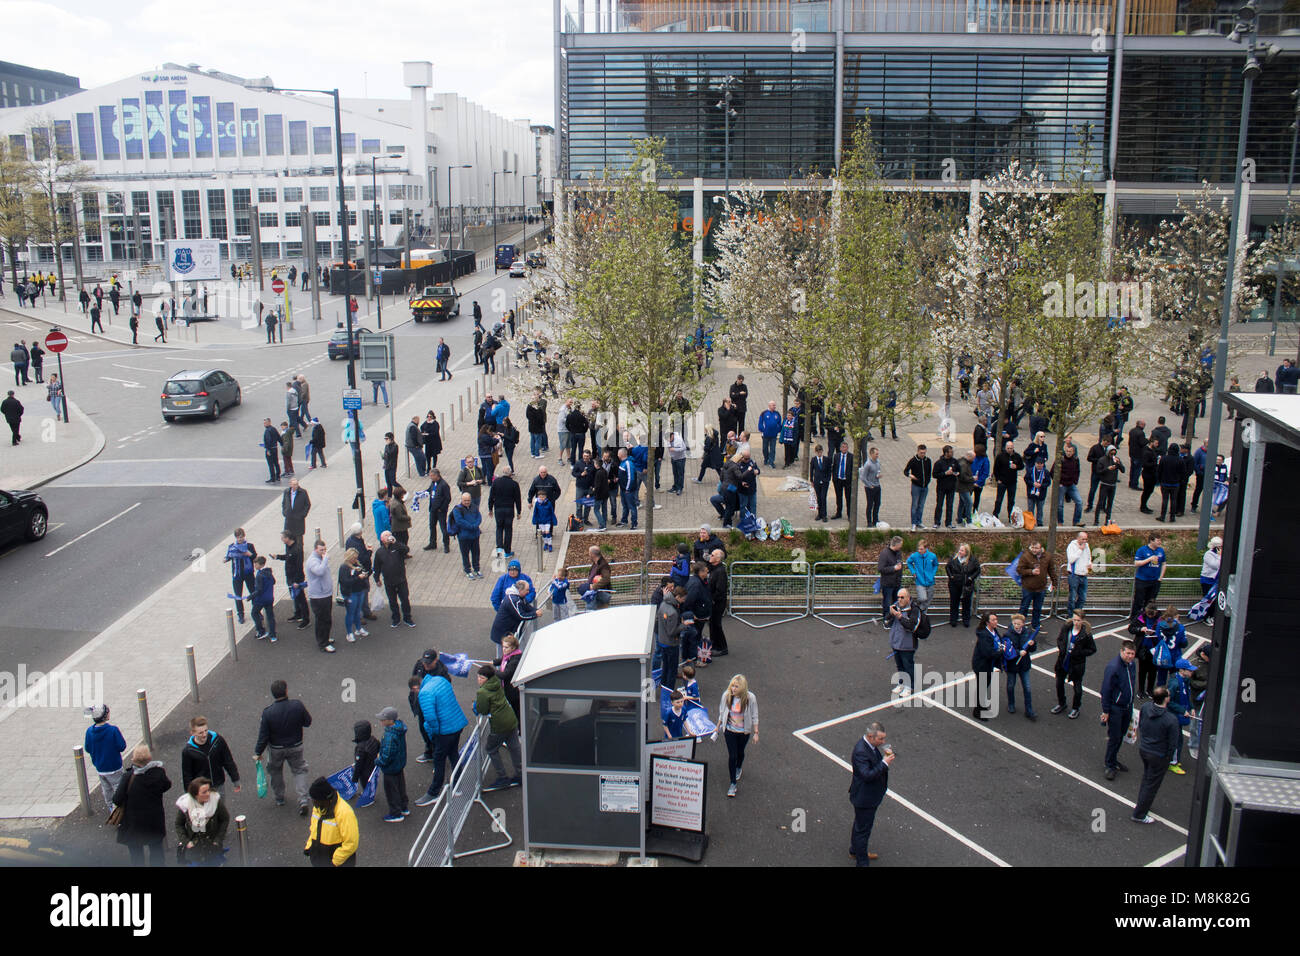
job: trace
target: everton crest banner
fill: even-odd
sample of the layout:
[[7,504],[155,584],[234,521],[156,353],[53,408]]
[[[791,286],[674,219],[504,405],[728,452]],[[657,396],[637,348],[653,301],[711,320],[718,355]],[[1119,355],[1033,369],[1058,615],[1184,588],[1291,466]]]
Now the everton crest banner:
[[167,240],[166,264],[168,281],[177,282],[190,282],[200,280],[215,280],[220,278],[219,261],[219,241],[214,239]]

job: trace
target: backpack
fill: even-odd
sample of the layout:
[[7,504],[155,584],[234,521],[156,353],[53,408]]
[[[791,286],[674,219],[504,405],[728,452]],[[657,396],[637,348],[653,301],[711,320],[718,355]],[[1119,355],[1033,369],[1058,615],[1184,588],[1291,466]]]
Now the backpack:
[[576,516],[576,514],[571,514],[566,523],[566,530],[572,533],[581,532],[583,529],[583,524]]
[[931,633],[931,626],[926,613],[922,610],[917,624],[912,633],[914,638],[918,641],[927,639]]
[[1157,640],[1153,653],[1153,660],[1157,668],[1172,668],[1175,661],[1173,650],[1162,636]]

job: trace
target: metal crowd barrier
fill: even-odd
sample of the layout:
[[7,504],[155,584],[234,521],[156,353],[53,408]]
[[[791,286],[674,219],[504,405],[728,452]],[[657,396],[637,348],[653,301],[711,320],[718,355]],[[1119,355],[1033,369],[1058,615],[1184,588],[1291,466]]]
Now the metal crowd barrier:
[[880,619],[880,597],[874,586],[879,579],[877,561],[865,562],[817,562],[812,565],[810,588],[812,616],[834,627],[843,629]]
[[[500,849],[510,845],[514,840],[504,826],[482,799],[481,790],[483,777],[490,766],[490,758],[485,747],[490,726],[487,717],[480,717],[467,744],[463,747],[446,786],[436,801],[408,856],[408,866],[452,866],[456,858]],[[493,831],[504,833],[504,839],[483,847],[456,852],[455,844],[474,805],[479,805],[492,821]]]
[[[801,619],[812,612],[812,576],[808,571],[794,572],[789,561],[756,562],[752,561],[733,561],[729,568],[728,614],[754,628],[766,627]],[[762,573],[762,568],[771,568],[770,573]]]

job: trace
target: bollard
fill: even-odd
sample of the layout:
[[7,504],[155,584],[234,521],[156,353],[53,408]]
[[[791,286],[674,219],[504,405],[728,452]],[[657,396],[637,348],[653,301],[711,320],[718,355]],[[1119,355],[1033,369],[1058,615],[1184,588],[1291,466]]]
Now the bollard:
[[320,528],[318,527],[314,528],[315,536],[314,541],[322,541],[323,539]]
[[237,650],[237,641],[235,629],[234,611],[229,609],[226,612],[227,632],[230,654],[233,661],[238,661]]
[[342,507],[338,507],[337,512],[338,534],[340,547],[342,547],[345,541],[344,533],[343,512]]
[[545,568],[544,546],[543,537],[539,534],[536,538],[538,563],[537,564],[539,572],[544,572]]
[[[460,420],[463,421],[464,413],[464,396],[458,396],[458,400]],[[453,414],[453,422],[457,421]]]
[[145,744],[152,750],[153,744],[147,701],[147,694],[145,689],[137,689],[137,700],[139,708],[139,713],[143,736]]
[[446,431],[446,415],[439,415],[440,423],[440,433],[445,435]]
[[85,768],[84,750],[82,746],[74,746],[73,750],[74,760],[74,771],[76,775],[80,802],[83,809],[88,817],[93,818],[95,814],[91,804],[91,801]]
[[191,692],[195,703],[200,703],[199,688],[199,684],[197,672],[194,645],[186,645],[185,650]]
[[384,487],[381,481],[381,477],[380,473],[375,473],[375,487],[377,491],[380,488]]
[[473,385],[473,395],[474,395],[471,406],[472,407],[476,406],[480,400],[480,381],[476,379]]
[[246,815],[240,814],[235,818],[236,828],[238,839],[239,861],[240,866],[247,866],[247,828]]

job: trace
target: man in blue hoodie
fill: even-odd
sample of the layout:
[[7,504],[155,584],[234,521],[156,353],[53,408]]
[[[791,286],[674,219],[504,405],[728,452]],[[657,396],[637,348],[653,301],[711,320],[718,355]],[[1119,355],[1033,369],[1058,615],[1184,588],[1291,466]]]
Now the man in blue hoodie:
[[507,588],[511,588],[519,581],[524,581],[528,584],[527,601],[533,604],[536,600],[536,593],[532,579],[526,574],[522,572],[519,560],[513,559],[508,563],[506,572],[501,575],[496,582],[490,596],[490,600],[494,611],[499,611],[505,598]]
[[759,415],[758,422],[758,429],[762,438],[762,452],[764,466],[771,468],[776,468],[776,452],[777,440],[780,435],[782,423],[781,415],[776,409],[776,401],[769,401],[766,410]]
[[257,552],[254,546],[246,540],[244,528],[237,528],[234,532],[234,542],[228,547],[224,562],[231,562],[232,592],[234,596],[238,623],[244,624],[245,618],[242,596],[246,588],[250,599],[255,592],[255,573],[254,562],[257,557]]
[[433,804],[443,789],[448,765],[454,765],[458,755],[460,736],[468,721],[456,698],[450,680],[450,674],[435,652],[426,652],[423,658],[426,674],[421,684],[418,698],[426,730],[434,742],[434,775],[427,793],[415,802],[418,808]]
[[1115,779],[1117,771],[1127,771],[1128,767],[1118,760],[1118,752],[1132,721],[1132,710],[1137,682],[1135,661],[1137,648],[1132,641],[1125,640],[1117,657],[1108,663],[1104,673],[1101,689],[1101,721],[1107,728],[1108,741],[1104,757],[1105,776],[1107,780]]
[[108,722],[110,711],[106,704],[98,704],[91,711],[93,724],[85,731],[84,750],[99,776],[102,791],[109,813],[113,808],[113,798],[123,775],[123,761],[121,756],[127,745],[119,728]]
[[460,550],[464,573],[468,579],[481,579],[480,566],[480,541],[482,516],[477,509],[470,493],[465,491],[461,496],[460,503],[452,508],[446,527],[447,534],[457,537]]
[[382,709],[376,717],[385,729],[375,766],[381,771],[385,796],[390,812],[383,818],[384,822],[393,823],[399,822],[410,813],[404,773],[407,758],[406,743],[406,727],[399,717],[396,708],[389,706]]

